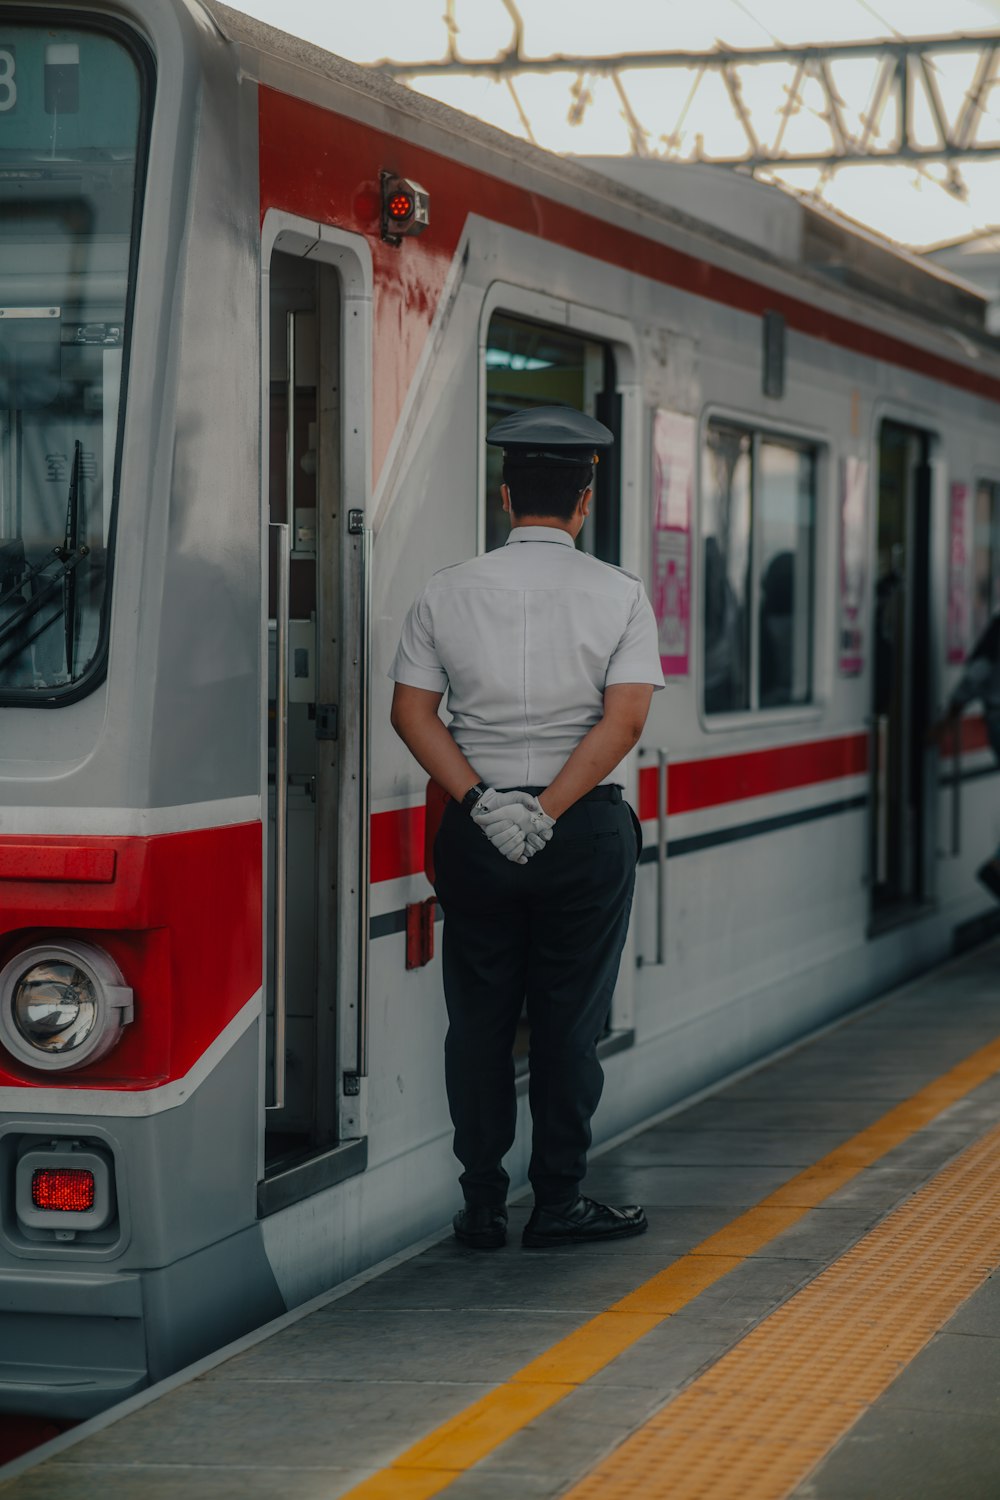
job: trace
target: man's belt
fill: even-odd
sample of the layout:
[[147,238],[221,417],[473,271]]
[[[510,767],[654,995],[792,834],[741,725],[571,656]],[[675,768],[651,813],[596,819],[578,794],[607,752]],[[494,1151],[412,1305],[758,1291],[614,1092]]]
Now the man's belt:
[[[597,786],[577,800],[581,802],[596,801],[605,801],[619,804],[623,799],[623,788],[616,784],[603,784]],[[501,791],[519,790],[537,796],[546,790],[545,786],[522,786],[510,788],[497,788]]]

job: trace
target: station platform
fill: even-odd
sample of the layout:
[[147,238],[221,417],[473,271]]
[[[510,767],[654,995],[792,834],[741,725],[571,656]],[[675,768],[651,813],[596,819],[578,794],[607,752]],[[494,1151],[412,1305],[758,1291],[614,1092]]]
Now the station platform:
[[994,1500],[1000,1495],[1000,1200],[1000,943],[992,942],[915,982],[698,1101],[654,1121],[594,1157],[584,1191],[607,1202],[644,1202],[651,1226],[644,1236],[604,1246],[525,1252],[519,1242],[529,1203],[512,1205],[509,1244],[495,1253],[462,1249],[448,1233],[298,1311],[0,1471],[1,1500],[420,1500],[533,1500],[560,1495],[584,1500]]

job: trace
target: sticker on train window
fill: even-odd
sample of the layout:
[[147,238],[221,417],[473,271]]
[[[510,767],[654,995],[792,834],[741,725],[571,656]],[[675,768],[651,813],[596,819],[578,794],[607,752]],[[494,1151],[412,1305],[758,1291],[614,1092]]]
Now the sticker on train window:
[[16,51],[14,47],[0,42],[0,114],[10,113],[16,108],[18,95],[16,68]]

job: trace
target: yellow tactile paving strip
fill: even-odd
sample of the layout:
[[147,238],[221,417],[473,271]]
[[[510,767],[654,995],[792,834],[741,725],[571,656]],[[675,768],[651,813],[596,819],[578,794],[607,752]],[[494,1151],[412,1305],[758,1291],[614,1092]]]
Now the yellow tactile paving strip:
[[[341,1500],[430,1500],[548,1409],[552,1408],[668,1317],[678,1311],[858,1175],[1000,1071],[1000,1037],[974,1053],[697,1246],[662,1271],[512,1375],[508,1381],[475,1402],[400,1454],[392,1464],[347,1491]],[[742,1486],[737,1491],[711,1491],[727,1500],[752,1500]]]
[[967,1150],[860,1242],[770,1316],[569,1491],[568,1500],[784,1500],[1000,1262],[1000,1126]]

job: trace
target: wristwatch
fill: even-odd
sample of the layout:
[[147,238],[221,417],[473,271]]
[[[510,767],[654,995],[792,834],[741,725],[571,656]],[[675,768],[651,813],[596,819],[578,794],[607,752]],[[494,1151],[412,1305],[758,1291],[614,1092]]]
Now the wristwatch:
[[482,782],[476,782],[466,793],[462,799],[460,805],[463,811],[470,816],[479,801],[488,789]]

